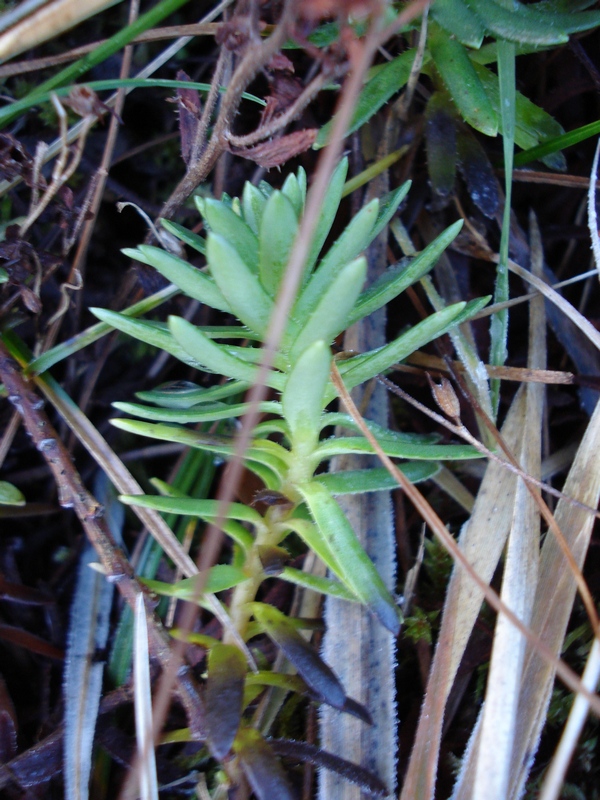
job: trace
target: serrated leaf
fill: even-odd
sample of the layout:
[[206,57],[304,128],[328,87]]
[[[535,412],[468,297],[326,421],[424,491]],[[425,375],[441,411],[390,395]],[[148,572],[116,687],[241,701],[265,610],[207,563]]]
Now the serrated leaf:
[[210,650],[208,658],[208,669],[205,693],[205,718],[208,731],[208,743],[211,754],[220,761],[227,755],[231,748],[240,724],[243,705],[246,670],[245,656],[238,647],[226,644],[217,644]]
[[[169,317],[169,327],[173,339],[182,350],[198,364],[202,365],[207,370],[245,382],[252,383],[256,376],[256,367],[230,354],[223,345],[217,344],[203,333],[195,326],[184,319],[179,317]],[[276,373],[271,373],[274,377]]]
[[430,10],[430,15],[439,25],[463,44],[476,49],[481,46],[485,32],[485,27],[480,19],[466,4],[463,0],[436,0]]
[[225,203],[211,198],[202,198],[196,197],[195,201],[198,209],[206,221],[211,232],[225,239],[246,265],[252,272],[256,273],[258,260],[258,240],[256,235],[248,224]]
[[244,186],[242,197],[242,209],[245,221],[258,238],[258,235],[262,219],[262,215],[267,201],[267,196],[247,180]]
[[342,573],[340,577],[387,629],[394,634],[398,633],[400,626],[399,612],[390,594],[370,559],[364,551],[342,510],[327,489],[315,481],[298,487],[320,532],[327,541],[332,552],[344,555],[338,563]]
[[[364,124],[405,85],[409,77],[415,57],[415,50],[411,49],[384,65],[365,85],[361,92],[349,127],[345,134],[347,136],[354,132]],[[330,121],[322,128],[313,147],[319,149],[327,144],[334,122]],[[425,52],[424,63],[429,60],[429,55]]]
[[241,728],[234,743],[234,750],[238,755],[248,782],[259,800],[295,800],[295,796],[291,789],[281,765],[268,744],[257,730],[253,728]]
[[264,208],[260,227],[259,244],[259,275],[262,285],[270,295],[275,296],[280,286],[298,230],[298,221],[297,214],[292,203],[283,192],[275,191],[268,200]]
[[[398,488],[398,482],[384,467],[324,473],[315,476],[315,480],[326,487],[334,496],[353,494],[361,494],[366,492],[383,491]],[[413,484],[430,478],[436,475],[440,468],[440,464],[424,461],[399,464],[402,472]]]
[[367,269],[366,259],[361,257],[345,265],[336,273],[308,314],[304,324],[290,348],[290,358],[292,362],[312,344],[318,340],[322,340],[328,345],[333,342],[336,336],[347,327],[349,315],[359,296],[365,281]]
[[373,200],[360,211],[352,220],[324,257],[298,298],[292,313],[296,320],[302,320],[312,311],[341,269],[354,259],[368,246],[377,218],[379,207],[379,200]]
[[189,246],[198,252],[204,255],[206,250],[206,240],[183,226],[170,220],[165,219],[161,219],[160,223],[163,228]]
[[452,327],[464,321],[479,310],[488,302],[490,298],[484,298],[467,304],[463,302],[457,303],[429,316],[392,342],[376,350],[340,362],[339,368],[347,387],[352,388],[384,371],[433,339],[445,333]]
[[254,269],[250,269],[238,251],[224,237],[210,232],[207,241],[207,260],[216,283],[235,315],[252,330],[262,335],[266,332],[273,306],[272,300],[262,287],[255,273],[257,262],[253,264]]
[[290,373],[282,397],[282,406],[283,414],[289,428],[290,439],[294,447],[298,446],[312,448],[318,439],[323,408],[325,389],[328,383],[332,356],[329,346],[320,340],[310,345],[297,360]]
[[342,709],[346,700],[346,695],[340,682],[331,669],[321,658],[318,653],[298,632],[296,628],[284,614],[272,606],[261,603],[252,603],[252,611],[255,618],[275,644],[280,648],[288,660],[296,669],[307,685],[319,699],[336,708]]
[[10,483],[5,481],[0,481],[0,505],[19,506],[24,506],[26,502],[25,498],[21,491],[17,487]]
[[432,22],[429,28],[429,48],[437,70],[450,94],[463,119],[477,130],[489,136],[496,136],[498,132],[498,115],[492,106],[484,88],[464,47],[459,41],[450,37],[439,26]]
[[230,314],[232,309],[212,278],[187,262],[157,247],[146,245],[141,245],[136,249],[124,249],[122,253],[154,268],[169,281],[177,286],[187,295],[213,308]]
[[348,324],[351,325],[385,305],[418,280],[433,268],[441,254],[457,236],[461,229],[463,224],[462,220],[458,220],[446,229],[412,260],[407,263],[403,262],[390,268],[364,292],[360,296],[348,318]]

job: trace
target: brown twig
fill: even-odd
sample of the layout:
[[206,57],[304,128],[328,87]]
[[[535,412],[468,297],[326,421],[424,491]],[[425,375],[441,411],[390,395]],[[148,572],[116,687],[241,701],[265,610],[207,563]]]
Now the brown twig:
[[[87,490],[73,464],[70,456],[43,409],[43,400],[33,391],[25,380],[19,367],[0,342],[0,376],[6,388],[10,401],[19,413],[34,444],[46,461],[53,474],[57,487],[59,504],[64,508],[73,508],[98,555],[108,580],[114,582],[125,600],[134,609],[137,596],[143,593],[147,608],[151,649],[163,668],[167,668],[171,660],[171,645],[159,619],[154,615],[151,603],[142,587],[138,582],[124,553],[117,545],[103,517],[103,508]],[[205,734],[202,702],[198,688],[187,666],[183,665],[178,672],[178,690],[197,738],[203,738]]]

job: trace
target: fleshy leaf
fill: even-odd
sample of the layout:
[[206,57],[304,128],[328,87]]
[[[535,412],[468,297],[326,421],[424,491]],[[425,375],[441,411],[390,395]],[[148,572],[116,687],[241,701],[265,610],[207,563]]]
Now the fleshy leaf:
[[157,247],[146,245],[141,245],[136,249],[124,249],[123,253],[154,268],[169,281],[177,286],[187,295],[218,310],[231,313],[232,309],[212,278],[186,261],[175,256]]
[[267,201],[267,196],[250,182],[245,182],[242,198],[242,208],[244,219],[256,236],[258,235],[262,219],[262,215]]
[[307,281],[317,260],[329,233],[338,210],[342,195],[348,167],[348,158],[343,158],[334,171],[326,191],[316,229],[307,258],[303,280],[303,284]]
[[195,197],[197,207],[207,223],[210,231],[224,238],[236,252],[250,270],[255,272],[258,260],[258,240],[251,228],[242,218],[223,202],[210,198],[203,198]]
[[[231,419],[244,415],[250,408],[249,403],[233,404],[218,402],[204,404],[199,408],[186,409],[176,408],[159,408],[124,402],[116,402],[112,405],[117,410],[143,419],[184,424],[214,421],[224,419]],[[259,404],[259,410],[264,413],[281,413],[281,404],[267,401]]]
[[183,242],[202,254],[205,254],[206,248],[206,240],[183,226],[170,220],[162,219],[160,221],[162,227],[170,233],[175,236]]
[[469,303],[459,302],[429,316],[392,342],[376,350],[340,362],[339,367],[347,387],[352,388],[384,371],[433,339],[445,333],[455,325],[464,321],[470,316],[476,313],[488,302],[490,298],[484,298]]
[[197,364],[203,365],[205,369],[239,380],[252,383],[256,375],[256,367],[232,355],[221,345],[217,344],[200,331],[197,327],[180,317],[169,317],[169,327],[174,340]]
[[336,336],[347,327],[349,315],[359,296],[365,281],[367,268],[366,259],[361,256],[338,270],[329,284],[323,288],[323,292],[307,314],[304,324],[290,349],[290,358],[292,362],[314,342],[321,339],[328,344],[332,343]]
[[[332,495],[337,496],[351,494],[361,494],[366,492],[383,491],[398,488],[398,484],[395,478],[384,467],[324,473],[315,476],[315,480],[328,488]],[[403,473],[413,484],[433,477],[441,469],[439,464],[426,461],[402,463],[399,467]]]
[[254,271],[248,267],[245,260],[230,242],[223,237],[214,233],[210,233],[207,240],[207,257],[212,275],[234,314],[246,325],[258,334],[264,335],[268,326],[272,308],[272,300],[262,287]]
[[[91,308],[89,310],[99,319],[114,328],[130,336],[169,353],[184,363],[196,368],[205,366],[196,360],[176,341],[167,328],[165,324],[146,320],[138,319],[105,309]],[[252,381],[251,377],[245,380]]]
[[139,399],[156,404],[164,408],[185,409],[205,403],[211,403],[220,399],[240,395],[248,388],[250,384],[238,381],[230,381],[226,383],[208,388],[204,388],[187,381],[175,381],[160,385],[153,390],[138,392],[136,395]]
[[316,443],[320,429],[320,421],[323,409],[325,389],[328,384],[331,361],[331,350],[324,342],[319,340],[310,345],[296,361],[288,378],[282,397],[283,414],[289,427],[291,441],[293,445],[305,444],[312,449]]
[[260,229],[259,244],[259,275],[262,285],[270,295],[275,296],[278,290],[289,259],[290,252],[296,237],[298,226],[297,214],[291,202],[283,192],[275,191],[268,200],[264,208]]
[[399,611],[372,562],[364,551],[347,519],[327,488],[314,481],[298,487],[307,505],[316,524],[327,541],[331,550],[342,555],[339,562],[344,581],[386,628],[396,635],[399,631],[400,625]]
[[407,265],[403,262],[390,268],[366,290],[361,294],[349,316],[348,323],[350,325],[372,313],[389,302],[433,268],[441,254],[456,237],[460,231],[463,224],[462,220],[458,220],[444,231],[413,259]]
[[373,200],[360,211],[352,220],[324,257],[299,297],[293,310],[293,316],[299,320],[303,320],[313,309],[320,300],[324,292],[331,284],[341,269],[354,259],[367,247],[371,240],[371,235],[375,225],[379,208],[378,200]]
[[219,760],[223,759],[231,748],[240,724],[243,705],[246,670],[245,656],[237,646],[223,644],[219,644],[211,649],[208,658],[208,669],[205,693],[205,718],[208,729],[208,744],[212,755]]
[[21,491],[14,485],[6,481],[0,481],[0,505],[17,506],[24,506],[26,502],[25,498]]
[[229,565],[216,565],[209,570],[200,595],[198,591],[198,575],[172,583],[142,578],[139,579],[152,591],[162,596],[173,597],[182,600],[190,601],[200,599],[204,593],[216,593],[230,589],[248,579],[247,575],[241,570]]

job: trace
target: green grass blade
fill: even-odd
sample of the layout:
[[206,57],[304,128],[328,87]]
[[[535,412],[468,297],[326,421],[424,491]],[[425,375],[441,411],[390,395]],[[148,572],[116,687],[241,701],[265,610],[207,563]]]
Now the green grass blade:
[[121,30],[94,50],[59,72],[32,91],[23,99],[0,110],[0,128],[7,125],[26,109],[38,102],[43,95],[75,81],[82,75],[123,48],[140,34],[158,23],[185,4],[189,0],[160,0],[157,5],[141,16],[134,22]]

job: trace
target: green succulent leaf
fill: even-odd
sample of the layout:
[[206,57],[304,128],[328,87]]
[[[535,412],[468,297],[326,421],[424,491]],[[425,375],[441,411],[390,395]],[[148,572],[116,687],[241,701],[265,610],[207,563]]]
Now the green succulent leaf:
[[205,702],[205,717],[208,730],[208,745],[213,757],[220,760],[224,758],[231,749],[240,724],[243,706],[246,671],[245,656],[238,647],[226,644],[217,644],[209,651],[207,678],[204,696]]
[[[111,419],[111,424],[122,430],[160,440],[178,443],[216,454],[225,457],[230,457],[234,452],[234,442],[230,437],[214,435],[192,430],[183,427],[159,423],[151,423],[139,420],[121,419]],[[289,453],[281,446],[273,442],[263,440],[257,441],[246,450],[245,459],[249,467],[263,478],[267,486],[277,490],[288,470]],[[267,479],[268,475],[262,471],[257,470],[257,465],[263,465],[278,479],[275,485]]]
[[436,0],[430,10],[430,15],[439,25],[463,44],[476,49],[481,46],[486,30],[481,20],[468,6],[463,0]]
[[[400,439],[377,437],[382,450],[388,457],[431,461],[456,460],[468,460],[481,457],[478,451],[470,445],[454,445],[414,443]],[[321,461],[341,455],[354,454],[374,454],[374,450],[367,439],[359,436],[339,437],[327,440],[320,444],[315,454]]]
[[290,567],[284,567],[278,577],[288,582],[306,589],[314,591],[320,594],[324,594],[346,600],[350,602],[358,602],[357,596],[348,589],[340,582],[336,580],[315,575]]
[[262,217],[267,200],[267,196],[250,182],[246,182],[243,191],[241,203],[244,219],[254,233],[257,237],[261,226]]
[[379,198],[379,208],[376,220],[365,247],[369,245],[383,230],[389,223],[407,194],[412,184],[412,181],[407,181],[396,189]]
[[163,228],[184,243],[191,247],[198,252],[204,255],[206,251],[206,240],[183,226],[170,220],[165,219],[161,219],[160,223]]
[[14,485],[6,481],[0,481],[0,505],[11,506],[24,506],[26,502],[25,498],[21,491]]
[[[396,479],[383,467],[323,473],[315,476],[316,481],[327,488],[335,496],[354,494],[361,494],[366,492],[387,491],[399,487]],[[416,461],[402,464],[398,466],[412,484],[429,479],[437,474],[441,468],[438,462]]]
[[[186,409],[176,408],[158,408],[127,402],[114,402],[113,407],[120,412],[152,421],[170,422],[184,424],[216,421],[224,419],[232,419],[243,415],[249,411],[251,407],[249,403],[229,404],[220,402],[206,403],[199,408]],[[259,409],[262,413],[281,414],[281,404],[270,401],[263,401],[259,405]]]
[[232,249],[236,251],[240,259],[245,263],[247,268],[256,273],[258,260],[258,240],[256,235],[248,224],[224,202],[209,198],[195,197],[196,205],[206,222],[210,231],[228,241]]
[[451,37],[432,21],[429,30],[429,48],[438,73],[449,92],[463,119],[475,129],[488,136],[496,136],[498,132],[498,115],[492,106],[484,88],[464,47],[459,41]]
[[306,262],[305,270],[303,276],[303,284],[307,281],[309,277],[328,236],[339,207],[342,196],[348,168],[348,158],[343,158],[339,163],[334,171],[326,191],[319,218]]
[[298,220],[297,213],[292,203],[283,192],[275,191],[268,200],[264,208],[260,227],[258,272],[263,287],[273,298],[279,289],[298,230]]
[[[166,596],[188,601],[196,600],[206,593],[217,593],[230,589],[249,578],[242,570],[229,565],[215,565],[206,573],[202,573],[183,580],[172,583],[143,578],[139,578],[151,591],[162,596]],[[203,587],[199,595],[198,591],[198,580],[203,581]]]
[[412,260],[407,265],[404,261],[397,265],[390,268],[366,290],[362,292],[348,318],[348,325],[351,325],[385,305],[426,274],[434,267],[442,253],[456,237],[462,228],[463,220],[458,220],[444,231]]
[[203,363],[194,359],[185,348],[177,342],[163,323],[133,318],[120,313],[111,311],[106,309],[90,308],[92,314],[115,329],[146,343],[169,353],[182,362],[196,368],[203,367]]
[[431,315],[416,325],[392,342],[376,350],[350,358],[340,363],[339,368],[347,387],[352,388],[386,370],[426,344],[433,339],[447,332],[454,326],[463,322],[478,311],[489,302],[489,297],[467,303],[457,303]]
[[290,359],[292,363],[314,342],[321,339],[328,344],[332,342],[338,334],[348,326],[348,318],[359,296],[366,278],[367,266],[365,257],[360,257],[338,270],[332,280],[324,289],[318,300],[308,313],[304,324],[290,348]]
[[325,392],[329,379],[332,356],[329,346],[321,339],[310,345],[296,361],[291,371],[282,395],[282,405],[283,415],[289,428],[289,434],[293,446],[304,445],[312,449],[318,439]]
[[250,269],[233,245],[222,236],[211,232],[207,240],[207,257],[212,276],[231,309],[239,319],[252,330],[261,335],[266,333],[273,307],[272,300],[262,286],[254,270]]
[[352,220],[341,235],[323,258],[300,295],[293,309],[293,315],[296,320],[303,320],[310,313],[320,301],[324,293],[342,269],[359,255],[368,245],[372,239],[372,235],[377,219],[379,207],[379,200],[373,200],[362,209]]
[[300,167],[297,174],[291,173],[288,175],[282,187],[281,191],[290,201],[299,219],[303,211],[306,200],[307,182],[307,177],[304,169]]
[[249,388],[250,384],[238,381],[230,381],[226,383],[208,388],[202,388],[191,382],[185,381],[176,381],[160,385],[153,390],[139,392],[135,395],[143,401],[150,402],[165,408],[186,409],[206,403],[212,403],[221,399],[240,395]]
[[[218,517],[220,512],[219,501],[176,496],[138,495],[123,495],[119,498],[124,504],[156,509],[161,512],[192,516],[211,521]],[[256,527],[264,528],[264,520],[256,510],[244,504],[232,503],[228,506],[227,513],[229,518],[249,523]]]
[[[237,380],[252,383],[256,376],[257,368],[229,353],[225,347],[214,342],[195,326],[184,319],[179,317],[169,317],[169,327],[173,339],[182,350],[197,363],[209,371],[224,375]],[[273,372],[269,375],[269,385],[274,384],[281,385],[278,374]]]
[[187,262],[159,248],[147,245],[141,245],[136,249],[124,249],[123,253],[132,258],[153,267],[169,281],[177,286],[187,295],[211,307],[229,313],[233,312],[231,307],[212,278]]
[[333,573],[344,582],[348,590],[358,599],[354,592],[353,588],[345,582],[343,570],[335,553],[332,549],[331,544],[323,534],[317,525],[310,521],[299,517],[295,517],[285,521],[282,537],[290,531],[294,531]]
[[320,532],[327,541],[332,552],[339,554],[340,559],[338,563],[342,573],[340,577],[387,629],[396,635],[400,627],[400,618],[398,610],[389,592],[372,562],[364,551],[342,510],[325,486],[313,481],[298,487]]

